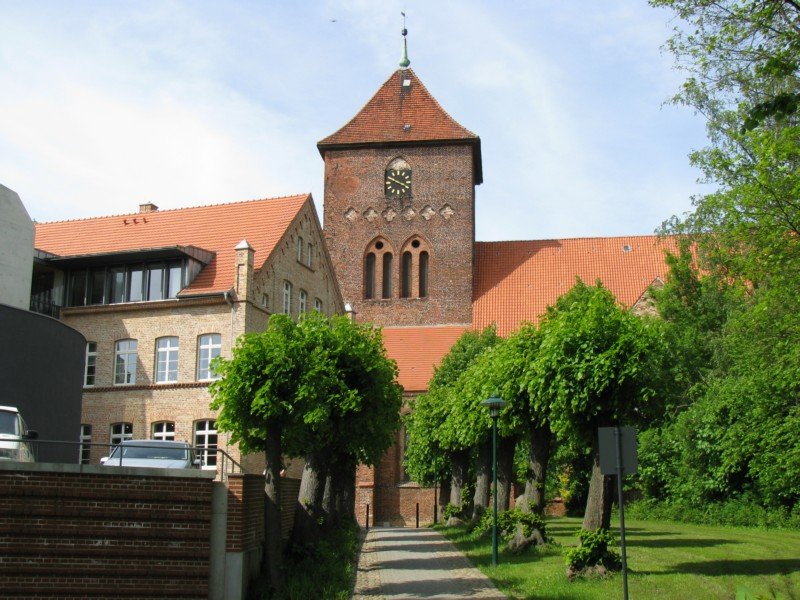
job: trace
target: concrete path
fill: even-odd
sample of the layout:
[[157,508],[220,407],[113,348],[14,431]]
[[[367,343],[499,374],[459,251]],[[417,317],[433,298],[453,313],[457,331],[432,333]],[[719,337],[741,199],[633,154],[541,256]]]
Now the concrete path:
[[433,529],[393,528],[372,528],[368,532],[361,551],[353,600],[366,599],[402,600],[420,598],[432,599],[477,598],[498,600],[507,598],[497,590],[488,578],[470,564],[468,560],[444,537]]

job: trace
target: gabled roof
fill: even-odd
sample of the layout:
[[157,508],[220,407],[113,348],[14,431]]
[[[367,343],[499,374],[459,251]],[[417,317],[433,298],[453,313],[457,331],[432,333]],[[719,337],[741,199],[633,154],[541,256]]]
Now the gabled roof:
[[475,183],[482,183],[480,138],[454,120],[433,97],[411,69],[398,69],[386,81],[369,101],[347,124],[331,135],[317,143],[320,153],[324,155],[325,150],[356,146],[366,147],[370,146],[403,145],[431,143],[470,143],[473,147],[473,161],[475,165]]
[[664,250],[678,251],[675,239],[655,236],[628,236],[620,237],[498,242],[476,242],[475,247],[473,310],[473,327],[479,330],[493,323],[497,326],[498,335],[506,336],[525,322],[536,322],[557,299],[572,288],[577,276],[592,286],[599,278],[622,304],[629,307],[634,305],[656,279],[664,279],[668,269],[664,257]]
[[398,380],[406,392],[418,392],[425,391],[434,371],[434,367],[439,365],[443,356],[447,353],[456,341],[469,326],[432,326],[430,327],[403,327],[382,329],[383,342],[389,356],[398,362],[399,373]]
[[233,289],[235,282],[235,246],[245,238],[255,251],[254,262],[256,270],[261,268],[304,204],[311,201],[310,195],[294,196],[187,208],[46,223],[35,223],[35,249],[63,258],[70,257],[126,253],[171,247],[193,247],[214,255],[195,279],[179,296],[219,293]]

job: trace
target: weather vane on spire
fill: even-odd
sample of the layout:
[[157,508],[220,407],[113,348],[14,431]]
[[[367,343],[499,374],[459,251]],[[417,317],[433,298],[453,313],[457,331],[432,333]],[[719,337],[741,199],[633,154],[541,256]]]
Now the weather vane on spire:
[[400,11],[403,18],[403,27],[402,31],[403,41],[403,51],[401,59],[399,66],[404,69],[408,68],[410,64],[410,60],[408,59],[407,46],[407,41],[406,16],[405,12]]

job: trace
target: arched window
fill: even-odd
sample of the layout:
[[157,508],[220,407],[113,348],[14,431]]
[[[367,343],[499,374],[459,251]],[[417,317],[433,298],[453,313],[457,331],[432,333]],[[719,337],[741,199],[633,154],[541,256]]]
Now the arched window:
[[429,296],[430,246],[422,237],[415,235],[408,239],[403,246],[400,277],[401,287],[400,295],[404,298],[424,298]]
[[364,273],[364,295],[365,299],[374,299],[375,275],[375,254],[371,252],[366,255]]
[[419,253],[419,297],[422,298],[427,297],[428,293],[428,272],[429,254],[426,250]]
[[411,297],[412,277],[412,254],[408,250],[402,253],[401,276],[401,297],[406,298]]
[[384,299],[392,297],[392,268],[393,256],[391,252],[387,252],[383,254],[382,290],[382,296]]
[[390,243],[384,238],[375,238],[367,247],[364,256],[364,271],[363,275],[364,299],[368,300],[380,298],[387,299],[392,297],[394,288],[393,269],[393,250]]

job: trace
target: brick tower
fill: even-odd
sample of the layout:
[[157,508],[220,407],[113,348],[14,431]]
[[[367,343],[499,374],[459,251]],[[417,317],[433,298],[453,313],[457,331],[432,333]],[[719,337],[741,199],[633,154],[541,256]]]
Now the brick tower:
[[480,138],[460,125],[438,104],[412,70],[404,66],[393,73],[367,103],[346,125],[317,144],[325,163],[324,231],[344,298],[358,313],[358,320],[386,326],[412,326],[472,323],[472,286],[475,186],[482,181]]

